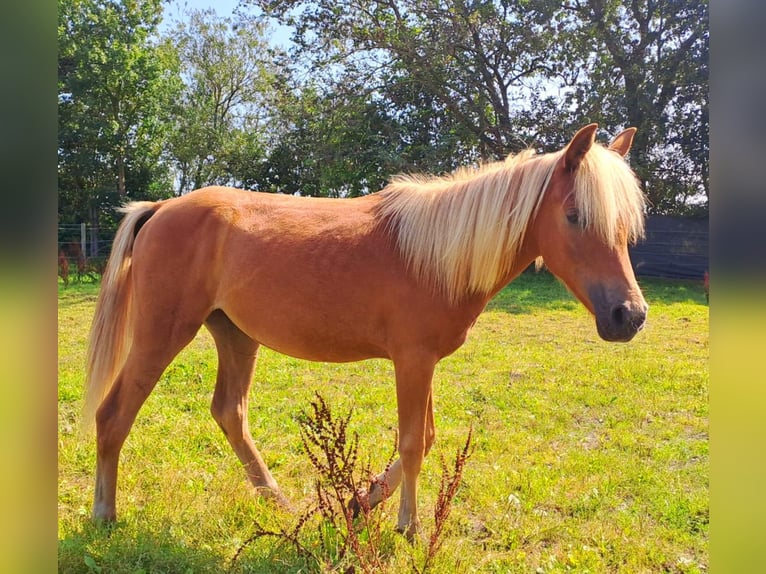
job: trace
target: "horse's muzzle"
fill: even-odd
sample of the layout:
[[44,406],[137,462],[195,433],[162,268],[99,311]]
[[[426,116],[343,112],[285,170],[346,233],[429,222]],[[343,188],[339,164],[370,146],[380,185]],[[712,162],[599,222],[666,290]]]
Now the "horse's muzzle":
[[647,311],[647,307],[646,303],[638,305],[626,302],[614,305],[605,312],[596,314],[596,323],[599,336],[606,341],[615,342],[626,342],[631,340],[643,327],[645,323]]
[[593,306],[598,334],[604,340],[612,342],[626,342],[631,340],[644,326],[647,314],[648,306],[642,297],[638,300],[615,300],[611,298],[602,290],[595,290],[590,293]]

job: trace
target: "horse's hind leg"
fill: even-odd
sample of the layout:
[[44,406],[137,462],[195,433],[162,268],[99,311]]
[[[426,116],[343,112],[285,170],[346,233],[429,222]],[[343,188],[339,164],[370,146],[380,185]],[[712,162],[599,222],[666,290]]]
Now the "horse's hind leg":
[[248,405],[248,395],[258,348],[258,344],[239,329],[222,311],[218,310],[209,316],[205,324],[215,339],[219,360],[216,387],[211,406],[211,413],[221,428],[245,469],[249,479],[259,493],[266,497],[275,499],[287,507],[287,501],[282,495],[277,484],[260,454],[254,445],[247,421]]
[[178,352],[189,343],[196,333],[196,329],[190,327],[186,329],[175,329],[172,336],[164,339],[143,337],[136,338],[126,361],[115,382],[96,413],[97,450],[96,481],[93,511],[93,518],[97,520],[113,521],[116,517],[116,490],[119,455],[122,447],[141,407],[153,389],[162,373]]

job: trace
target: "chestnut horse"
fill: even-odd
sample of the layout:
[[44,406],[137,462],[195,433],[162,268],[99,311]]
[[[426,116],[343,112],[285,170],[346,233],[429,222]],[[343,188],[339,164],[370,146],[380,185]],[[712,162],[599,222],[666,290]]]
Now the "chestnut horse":
[[[627,244],[643,234],[645,202],[639,184],[624,159],[636,129],[624,130],[608,147],[595,143],[595,123],[580,130],[563,150],[547,155],[526,151],[500,162],[438,178],[399,176],[379,193],[352,199],[306,198],[211,187],[165,201],[133,203],[127,206],[104,277],[89,340],[85,425],[95,420],[98,435],[94,519],[114,520],[119,453],[138,412],[164,370],[204,324],[215,339],[219,363],[211,410],[258,492],[286,503],[248,431],[248,392],[259,345],[311,361],[345,362],[377,357],[394,361],[399,435],[399,458],[379,479],[388,494],[402,484],[397,529],[412,537],[419,525],[416,502],[418,473],[435,437],[431,380],[437,362],[459,348],[490,298],[537,259],[541,259],[594,316],[599,335],[607,341],[628,341],[644,326],[647,307],[630,265]],[[384,488],[375,486],[368,495],[373,506],[381,501]]]

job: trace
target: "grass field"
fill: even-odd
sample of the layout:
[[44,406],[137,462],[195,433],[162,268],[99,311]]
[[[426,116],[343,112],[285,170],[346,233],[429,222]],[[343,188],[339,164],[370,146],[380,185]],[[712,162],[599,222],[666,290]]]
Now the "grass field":
[[[601,342],[589,313],[546,273],[526,273],[498,295],[481,316],[463,348],[439,363],[434,382],[437,442],[421,473],[420,508],[426,534],[433,523],[432,513],[439,485],[441,454],[449,461],[473,427],[473,448],[444,533],[443,545],[428,570],[434,572],[706,572],[708,568],[708,310],[701,283],[641,280],[650,309],[647,327],[629,345]],[[122,451],[117,503],[119,522],[110,530],[89,521],[95,462],[94,438],[79,435],[85,345],[98,286],[85,284],[59,288],[58,559],[60,572],[306,572],[334,566],[339,572],[355,565],[352,557],[333,565],[330,555],[322,568],[279,538],[251,539],[255,528],[289,529],[296,518],[251,495],[236,457],[208,412],[217,366],[212,338],[204,330],[167,370],[142,410]],[[255,441],[287,496],[301,509],[313,503],[315,475],[301,447],[298,418],[318,391],[340,415],[353,408],[350,429],[359,433],[360,451],[373,468],[382,468],[390,453],[396,425],[392,364],[377,360],[343,365],[308,363],[262,349],[251,394],[250,425]],[[375,515],[384,525],[380,551],[387,573],[419,570],[420,551],[394,532],[399,493]],[[321,525],[308,525],[303,543],[316,542]]]

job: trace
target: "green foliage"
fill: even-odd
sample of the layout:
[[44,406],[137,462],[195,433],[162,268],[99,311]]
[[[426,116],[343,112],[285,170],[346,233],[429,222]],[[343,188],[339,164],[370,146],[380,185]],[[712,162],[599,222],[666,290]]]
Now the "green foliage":
[[128,199],[151,199],[168,196],[171,191],[169,171],[161,161],[169,119],[166,112],[177,91],[178,83],[174,57],[168,46],[157,42],[156,31],[162,12],[161,0],[144,0],[127,2],[107,2],[96,0],[60,0],[58,36],[59,52],[59,206],[61,222],[78,223],[86,220],[97,226],[103,213],[108,226],[110,208]]
[[708,67],[709,50],[708,3],[704,0],[687,0],[635,1],[628,4],[619,0],[588,0],[584,2],[568,2],[558,16],[559,24],[566,32],[559,38],[566,58],[577,73],[570,79],[573,89],[567,99],[568,105],[578,110],[579,115],[599,122],[606,127],[630,125],[638,128],[631,154],[631,163],[645,186],[653,213],[682,213],[707,208],[708,184]]
[[[552,9],[544,3],[509,2],[468,4],[405,0],[360,3],[355,0],[308,2],[303,0],[253,2],[269,16],[295,27],[296,54],[310,56],[313,70],[343,66],[342,83],[351,77],[369,93],[375,92],[398,112],[413,104],[433,118],[450,118],[438,128],[443,136],[458,125],[466,138],[462,143],[465,149],[476,148],[481,157],[501,156],[526,146],[513,123],[515,101],[527,96],[523,83],[542,71],[553,74],[556,63],[546,60],[542,55],[552,41],[551,32],[546,25]],[[401,94],[412,93],[401,102]]]
[[[439,363],[434,382],[436,445],[423,466],[419,490],[424,530],[430,533],[441,481],[440,454],[449,457],[463,447],[469,427],[473,429],[471,458],[465,468],[429,572],[707,572],[709,515],[708,370],[708,310],[701,282],[641,280],[650,308],[647,326],[630,344],[605,343],[597,337],[592,319],[559,282],[546,273],[525,273],[497,295],[479,318],[464,347]],[[86,338],[99,286],[84,283],[59,287],[58,534],[60,572],[81,572],[99,568],[104,572],[314,572],[316,563],[277,535],[252,538],[256,530],[291,533],[297,518],[248,492],[244,472],[208,411],[217,371],[213,338],[204,331],[172,362],[140,413],[122,452],[118,494],[119,522],[109,531],[89,522],[95,459],[94,439],[77,434]],[[353,412],[345,436],[358,436],[359,459],[381,471],[389,458],[397,416],[391,363],[377,360],[338,365],[300,361],[262,349],[253,383],[249,417],[253,437],[288,498],[300,509],[313,505],[318,474],[304,453],[301,440],[301,416],[319,391],[334,413]],[[380,508],[382,572],[406,572],[425,563],[426,544],[411,546],[394,531],[397,502],[395,498]],[[313,553],[336,535],[312,522],[303,528],[300,543]]]
[[244,3],[259,7],[266,16],[294,28],[294,59],[306,58],[312,72],[333,93],[346,90],[365,102],[381,102],[388,116],[401,122],[402,141],[439,158],[417,164],[417,153],[407,145],[399,152],[407,169],[449,164],[458,156],[463,163],[478,158],[496,158],[528,146],[556,150],[584,123],[597,120],[610,135],[629,125],[639,127],[631,160],[647,189],[654,213],[676,213],[707,209],[708,169],[708,41],[707,2],[687,1],[631,2],[591,0],[564,3],[547,0],[508,0],[478,3],[401,0],[362,2],[355,0],[250,0]]
[[286,127],[263,165],[259,187],[264,190],[313,196],[357,196],[376,191],[382,188],[391,174],[400,170],[401,162],[395,151],[397,144],[397,123],[381,105],[342,93],[336,93],[325,96],[311,86],[306,86],[299,92],[285,93],[279,105],[279,116]]
[[185,83],[183,93],[174,109],[174,129],[167,142],[168,149],[178,173],[179,182],[178,193],[183,193],[209,185],[218,184],[253,187],[257,179],[258,168],[263,159],[270,112],[271,86],[274,75],[270,50],[266,42],[263,24],[247,19],[218,18],[212,9],[203,11],[189,11],[186,20],[169,37],[177,49]]

